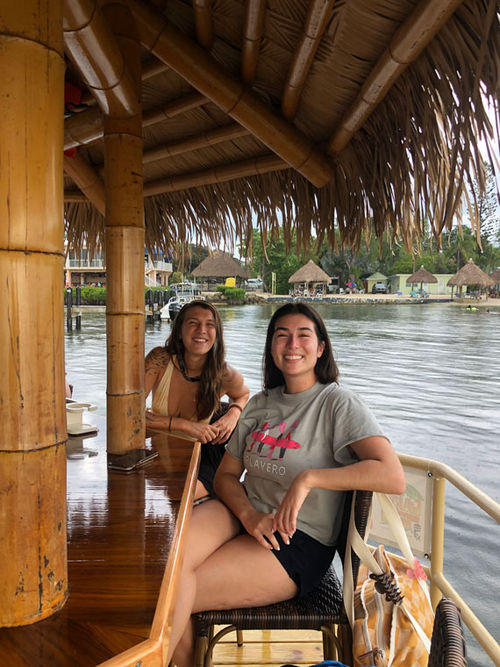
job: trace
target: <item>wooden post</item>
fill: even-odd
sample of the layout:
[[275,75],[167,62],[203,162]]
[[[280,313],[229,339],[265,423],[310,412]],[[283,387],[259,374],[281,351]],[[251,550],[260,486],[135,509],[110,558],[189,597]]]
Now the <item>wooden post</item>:
[[31,623],[49,616],[63,605],[67,597],[66,518],[66,438],[64,375],[64,322],[63,299],[64,262],[62,154],[64,62],[62,40],[62,8],[60,0],[28,0],[22,3],[3,3],[0,42],[0,259],[0,422],[2,426],[0,447],[0,626],[13,626]]
[[[109,453],[118,454],[144,447],[145,432],[144,405],[144,234],[142,156],[142,119],[140,114],[126,118],[104,118],[106,200],[106,229],[105,233],[107,276],[107,449]],[[113,4],[103,8],[105,15],[115,32],[136,87],[138,99],[140,94],[140,43],[134,36],[132,21],[128,10]]]

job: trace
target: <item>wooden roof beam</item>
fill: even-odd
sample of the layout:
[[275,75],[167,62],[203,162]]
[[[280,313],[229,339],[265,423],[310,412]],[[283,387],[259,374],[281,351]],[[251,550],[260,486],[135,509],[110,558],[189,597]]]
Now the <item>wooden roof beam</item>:
[[313,0],[310,5],[303,32],[298,46],[293,57],[284,87],[282,99],[282,111],[284,116],[289,119],[295,116],[301,95],[310,69],[315,55],[331,15],[335,0]]
[[289,165],[276,155],[271,155],[222,166],[175,176],[168,178],[149,182],[144,185],[144,193],[145,197],[197,187],[230,181],[235,179],[288,169]]
[[[262,157],[200,171],[174,176],[169,178],[152,181],[144,185],[144,196],[152,196],[202,186],[225,182],[244,177],[248,177],[288,169],[289,165],[275,154]],[[83,193],[75,190],[65,190],[64,195],[64,202],[82,202],[87,200]]]
[[246,88],[244,84],[229,75],[200,47],[164,20],[163,16],[151,8],[135,0],[123,0],[133,13],[143,45],[174,70],[202,94],[210,99],[226,113],[246,128],[258,139],[317,187],[323,187],[333,176],[333,168],[328,158],[317,149],[310,140],[280,116],[276,115],[266,104]]
[[208,50],[212,46],[213,40],[213,29],[211,0],[193,0],[193,5],[195,29],[197,40],[200,46]]
[[242,80],[249,85],[255,78],[260,48],[261,37],[262,37],[266,5],[266,0],[247,0],[245,4],[245,10],[244,27],[242,43],[241,76]]
[[64,170],[72,179],[84,194],[86,200],[90,201],[102,215],[105,215],[105,191],[104,184],[96,172],[88,162],[76,153],[73,157],[64,156]]
[[74,65],[79,71],[87,87],[91,90],[103,112],[112,118],[125,118],[136,114],[141,110],[135,89],[116,39],[95,0],[64,0],[64,19],[63,23],[65,50]]
[[169,143],[144,152],[143,157],[143,163],[145,164],[184,153],[193,151],[211,146],[243,136],[250,134],[250,132],[236,123],[231,124]]
[[[64,121],[64,150],[93,142],[103,137],[102,114],[101,109],[94,108],[77,113]],[[205,104],[210,100],[201,94],[194,92],[172,101],[158,109],[154,109],[144,113],[143,118],[143,128],[173,117]]]
[[396,80],[402,73],[420,54],[449,19],[463,0],[422,0],[409,17],[395,33],[390,44],[364,83],[357,98],[345,116],[336,132],[332,136],[328,144],[327,150],[330,155],[334,155],[343,150],[356,131],[360,129],[372,112],[383,99]]

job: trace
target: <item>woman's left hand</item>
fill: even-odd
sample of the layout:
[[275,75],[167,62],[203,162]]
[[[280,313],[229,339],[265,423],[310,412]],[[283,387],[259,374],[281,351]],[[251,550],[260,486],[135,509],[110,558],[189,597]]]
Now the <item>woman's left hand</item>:
[[213,444],[224,442],[228,439],[237,424],[240,413],[240,411],[236,409],[231,409],[225,414],[211,425],[218,431],[217,437],[212,440]]
[[280,505],[274,517],[273,526],[273,530],[292,537],[296,529],[296,522],[298,513],[311,488],[307,485],[305,471],[298,474],[291,484]]

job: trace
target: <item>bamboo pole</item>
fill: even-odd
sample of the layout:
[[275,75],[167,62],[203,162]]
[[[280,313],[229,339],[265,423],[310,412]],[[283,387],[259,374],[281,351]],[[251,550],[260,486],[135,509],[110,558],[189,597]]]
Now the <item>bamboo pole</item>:
[[95,205],[98,211],[105,216],[105,191],[104,184],[97,173],[86,160],[77,154],[71,157],[64,155],[64,171],[72,178],[75,183],[85,195],[88,200]]
[[64,32],[65,50],[93,94],[104,113],[117,118],[129,117],[139,112],[139,105],[132,78],[127,69],[123,56],[96,0],[64,0]]
[[335,0],[314,0],[309,7],[308,13],[301,38],[292,60],[284,87],[282,99],[282,110],[284,117],[290,119],[295,116],[299,102],[309,71],[330,17]]
[[246,83],[252,83],[255,77],[260,49],[260,43],[263,31],[266,4],[266,0],[247,0],[245,4],[244,32],[242,42],[241,78]]
[[57,0],[27,0],[23,3],[7,3],[2,8],[0,43],[0,77],[2,88],[0,100],[0,276],[2,295],[0,302],[0,417],[2,428],[0,443],[0,626],[12,626],[28,624],[49,616],[63,605],[67,596],[65,448],[66,437],[64,379],[63,279],[64,258],[62,203],[62,124],[64,65],[62,39],[62,5]]
[[243,83],[234,79],[202,49],[165,20],[161,14],[135,0],[123,0],[131,9],[137,22],[141,42],[160,59],[167,64],[201,93],[205,95],[235,120],[245,127],[255,136],[317,187],[325,185],[333,176],[333,168],[329,160],[299,131],[272,111],[269,106],[247,89]]
[[[104,130],[106,197],[106,225],[105,229],[107,286],[106,320],[107,324],[107,451],[116,454],[144,447],[145,431],[144,400],[144,234],[142,156],[142,119],[139,113],[127,119],[104,117]],[[129,70],[133,74],[137,101],[140,95],[140,45],[135,36],[133,22],[127,9],[119,5],[106,5],[102,11],[117,35],[117,40],[125,56]]]
[[277,156],[272,155],[246,160],[240,162],[191,173],[149,182],[144,186],[144,197],[165,193],[177,191],[216,183],[220,183],[244,177],[288,169],[289,165]]
[[250,135],[249,131],[241,127],[238,123],[234,123],[221,127],[169,143],[144,152],[143,159],[144,164],[192,151],[211,146],[240,137]]
[[211,47],[213,40],[213,30],[211,8],[211,0],[193,0],[193,7],[195,24],[195,28],[197,40],[201,47],[208,49]]
[[463,0],[422,0],[404,23],[396,32],[390,44],[364,83],[358,96],[329,142],[327,150],[330,155],[335,155],[344,149],[354,134],[364,123],[377,106],[381,102],[396,80],[404,71],[420,54],[448,20]]
[[[65,121],[64,130],[64,150],[90,143],[103,137],[102,116],[100,109],[94,108],[76,114]],[[204,96],[196,92],[173,100],[160,108],[151,110],[143,115],[143,127],[147,127],[166,120],[206,104],[209,100]]]

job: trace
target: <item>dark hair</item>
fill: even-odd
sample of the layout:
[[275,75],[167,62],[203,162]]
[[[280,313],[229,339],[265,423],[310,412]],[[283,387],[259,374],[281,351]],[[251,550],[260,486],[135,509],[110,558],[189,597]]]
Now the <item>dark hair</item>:
[[175,355],[184,357],[184,345],[182,339],[182,326],[188,312],[196,306],[210,311],[214,317],[216,336],[214,344],[208,352],[198,387],[197,404],[197,419],[204,419],[208,417],[217,409],[219,405],[222,380],[225,369],[225,353],[223,337],[223,325],[217,309],[207,301],[195,300],[184,305],[174,319],[170,335],[165,344],[165,348],[171,358]]
[[338,368],[334,359],[330,340],[324,322],[318,313],[310,306],[304,303],[287,303],[274,312],[268,326],[263,359],[263,367],[264,389],[269,389],[286,384],[282,373],[275,364],[271,352],[272,341],[277,320],[287,315],[296,314],[304,315],[314,323],[316,333],[319,343],[324,342],[323,354],[318,359],[314,369],[317,380],[322,384],[326,384],[337,381],[339,373]]

